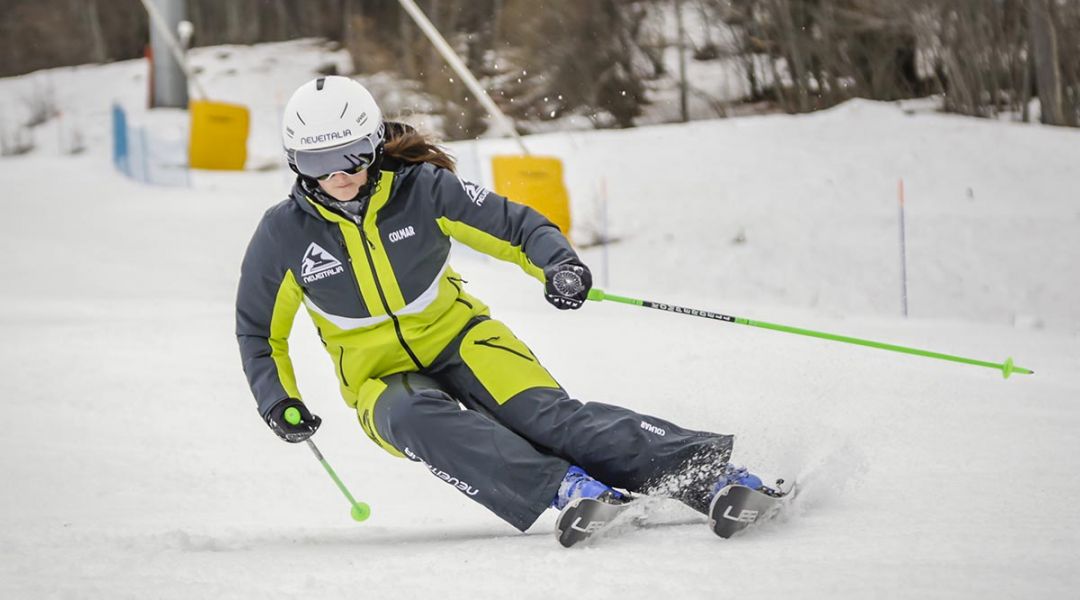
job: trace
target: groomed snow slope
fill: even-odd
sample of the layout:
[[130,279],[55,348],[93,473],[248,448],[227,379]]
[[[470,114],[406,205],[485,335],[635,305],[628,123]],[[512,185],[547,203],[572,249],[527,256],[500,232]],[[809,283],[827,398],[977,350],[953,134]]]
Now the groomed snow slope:
[[[552,539],[553,512],[523,536],[412,463],[390,457],[368,441],[337,394],[332,369],[306,317],[298,316],[292,347],[302,391],[326,423],[315,439],[354,493],[374,508],[369,522],[353,524],[343,499],[306,449],[280,443],[258,419],[239,365],[233,332],[233,296],[242,252],[261,213],[287,191],[283,173],[196,174],[191,190],[144,187],[115,175],[102,150],[72,159],[43,152],[0,161],[0,250],[6,269],[0,297],[0,396],[6,423],[0,441],[0,596],[98,598],[531,598],[576,597],[669,598],[1071,597],[1080,583],[1080,521],[1076,517],[1080,380],[1080,139],[1077,132],[923,114],[907,115],[894,106],[855,102],[829,112],[533,138],[529,145],[564,158],[583,240],[596,222],[595,191],[606,178],[611,231],[609,291],[996,361],[1011,355],[1038,374],[1004,380],[993,371],[604,303],[566,314],[546,305],[537,284],[510,266],[464,251],[454,265],[576,397],[621,404],[693,427],[739,434],[735,458],[753,468],[799,478],[805,490],[784,521],[737,540],[717,540],[694,513],[674,505],[656,510],[652,521],[671,525],[627,532],[583,550],[564,551]],[[896,178],[907,181],[911,319],[899,318]],[[454,146],[462,157],[479,165],[501,142]],[[600,250],[582,253],[599,272]]]

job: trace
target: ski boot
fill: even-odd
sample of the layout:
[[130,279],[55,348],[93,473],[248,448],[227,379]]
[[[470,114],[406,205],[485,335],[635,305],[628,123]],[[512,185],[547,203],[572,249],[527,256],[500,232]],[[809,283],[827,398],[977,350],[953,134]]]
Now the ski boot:
[[766,486],[758,476],[751,473],[745,468],[726,464],[722,472],[714,485],[712,498],[709,509],[710,527],[720,537],[729,538],[750,526],[762,521],[771,519],[776,516],[794,489],[792,485],[784,486],[784,479],[777,480],[774,487]]
[[759,476],[749,472],[745,467],[729,464],[724,464],[724,468],[713,487],[712,492],[714,496],[722,489],[730,485],[737,485],[746,487],[773,497],[782,497],[785,493],[781,487],[785,481],[781,479],[776,481],[775,487],[766,486]]
[[591,477],[580,467],[573,466],[567,472],[551,505],[561,511],[556,521],[556,537],[562,546],[569,547],[587,540],[610,526],[615,519],[631,505],[630,497]]
[[552,500],[551,507],[562,510],[574,499],[583,498],[596,500],[612,504],[622,503],[625,499],[625,495],[589,476],[581,467],[571,466],[560,485],[556,497]]

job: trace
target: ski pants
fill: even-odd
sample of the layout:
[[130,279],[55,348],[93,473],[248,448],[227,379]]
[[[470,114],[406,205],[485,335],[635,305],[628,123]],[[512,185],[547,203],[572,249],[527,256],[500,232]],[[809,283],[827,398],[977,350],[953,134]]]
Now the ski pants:
[[552,502],[569,467],[575,464],[603,483],[632,492],[651,492],[663,483],[664,494],[676,497],[700,512],[707,512],[708,499],[719,468],[730,456],[733,436],[688,430],[664,420],[616,406],[595,402],[583,403],[569,397],[525,345],[503,323],[484,317],[474,319],[423,372],[401,373],[367,381],[360,395],[375,396],[359,412],[360,423],[369,437],[390,452],[423,463],[435,475],[524,532]]

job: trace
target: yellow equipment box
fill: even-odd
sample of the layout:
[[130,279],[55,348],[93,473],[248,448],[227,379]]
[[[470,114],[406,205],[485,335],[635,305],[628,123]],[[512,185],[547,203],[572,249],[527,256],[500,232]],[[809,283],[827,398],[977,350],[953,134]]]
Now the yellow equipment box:
[[568,234],[571,226],[571,218],[568,192],[564,184],[562,164],[558,158],[552,157],[524,156],[495,156],[492,163],[495,192],[516,202],[530,206],[544,215],[562,230],[563,234]]
[[250,120],[249,110],[245,106],[207,101],[190,101],[189,106],[191,121],[189,152],[189,168],[223,170],[242,170],[245,164]]

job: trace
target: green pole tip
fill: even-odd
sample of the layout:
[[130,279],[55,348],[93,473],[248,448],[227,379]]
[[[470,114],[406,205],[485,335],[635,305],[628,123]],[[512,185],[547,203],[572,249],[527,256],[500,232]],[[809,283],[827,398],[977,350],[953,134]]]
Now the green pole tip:
[[367,503],[359,502],[354,504],[351,510],[351,515],[354,520],[358,522],[362,522],[369,518],[371,511],[370,507]]
[[605,299],[605,295],[603,291],[597,288],[593,288],[589,290],[587,297],[588,300],[597,301],[602,301]]
[[301,421],[301,415],[299,410],[295,407],[288,407],[284,412],[284,418],[286,422],[292,425],[298,425]]

